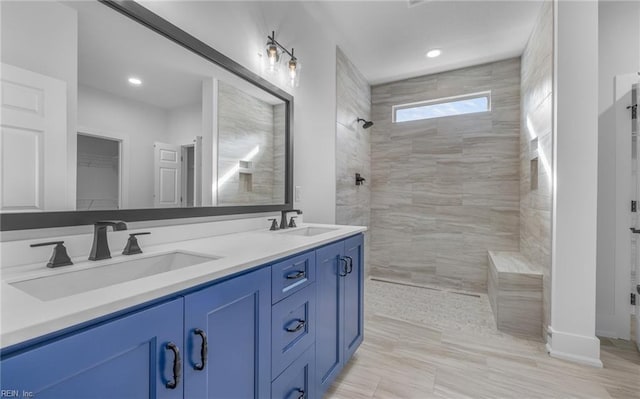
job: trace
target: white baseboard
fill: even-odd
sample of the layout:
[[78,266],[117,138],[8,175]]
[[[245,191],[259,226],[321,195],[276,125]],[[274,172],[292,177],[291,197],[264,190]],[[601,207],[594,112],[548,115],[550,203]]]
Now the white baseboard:
[[600,368],[604,367],[600,358],[600,341],[594,336],[586,336],[557,331],[550,326],[548,328],[547,350],[552,357]]

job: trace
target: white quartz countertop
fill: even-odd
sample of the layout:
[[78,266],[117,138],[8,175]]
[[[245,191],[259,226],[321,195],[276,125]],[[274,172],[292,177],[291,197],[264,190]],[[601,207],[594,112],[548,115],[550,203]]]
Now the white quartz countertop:
[[[134,306],[234,274],[267,264],[281,258],[332,242],[365,231],[367,227],[312,224],[306,224],[297,228],[318,227],[336,229],[313,236],[284,234],[294,229],[276,231],[258,230],[208,237],[153,246],[143,247],[144,254],[126,256],[118,254],[109,260],[86,263],[86,258],[72,259],[76,264],[49,270],[44,263],[3,268],[0,290],[1,306],[0,345],[4,348],[26,341]],[[163,253],[177,250],[215,256],[221,258],[192,266],[157,274],[53,300],[43,301],[11,285],[17,281],[70,272],[76,268],[100,266],[112,262]]]

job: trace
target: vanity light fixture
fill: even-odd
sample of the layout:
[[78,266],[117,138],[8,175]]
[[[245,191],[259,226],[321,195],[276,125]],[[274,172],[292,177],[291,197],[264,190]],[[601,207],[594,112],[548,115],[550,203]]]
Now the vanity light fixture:
[[136,77],[129,77],[128,80],[129,84],[133,86],[138,86],[142,85],[142,80]]
[[441,55],[442,51],[439,49],[432,49],[426,53],[426,57],[431,58],[435,58]]
[[267,36],[268,40],[266,44],[266,49],[269,71],[272,72],[277,72],[278,65],[282,51],[291,57],[287,65],[287,75],[291,86],[296,88],[299,84],[299,80],[301,65],[299,60],[294,56],[294,48],[289,51],[281,44],[275,40],[275,31],[272,31],[271,36]]

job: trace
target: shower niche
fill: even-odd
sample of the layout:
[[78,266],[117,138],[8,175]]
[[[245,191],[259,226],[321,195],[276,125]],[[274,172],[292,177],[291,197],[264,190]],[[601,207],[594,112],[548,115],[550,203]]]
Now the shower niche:
[[251,161],[247,161],[239,160],[239,190],[243,192],[253,192],[253,164]]

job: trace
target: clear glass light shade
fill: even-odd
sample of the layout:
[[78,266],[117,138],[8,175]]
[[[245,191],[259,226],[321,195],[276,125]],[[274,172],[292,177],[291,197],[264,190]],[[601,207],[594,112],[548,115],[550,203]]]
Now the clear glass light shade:
[[301,68],[301,63],[296,58],[292,58],[288,63],[288,77],[291,87],[298,87],[299,83]]
[[280,58],[281,52],[277,45],[272,42],[267,42],[266,47],[268,66],[269,71],[273,72],[277,70]]

